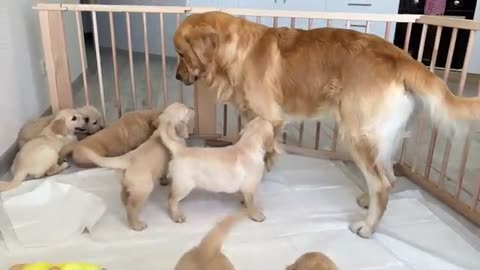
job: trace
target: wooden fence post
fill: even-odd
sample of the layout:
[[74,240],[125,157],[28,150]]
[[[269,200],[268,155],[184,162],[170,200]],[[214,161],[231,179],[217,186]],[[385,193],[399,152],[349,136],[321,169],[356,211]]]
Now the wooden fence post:
[[45,63],[48,81],[49,93],[50,101],[53,113],[64,108],[72,108],[73,106],[72,90],[66,45],[63,18],[63,12],[64,12],[58,4],[58,10],[39,10],[39,15]]

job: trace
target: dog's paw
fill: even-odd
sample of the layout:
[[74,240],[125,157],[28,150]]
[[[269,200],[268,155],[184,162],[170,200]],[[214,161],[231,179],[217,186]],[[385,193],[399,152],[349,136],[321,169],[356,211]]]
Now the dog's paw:
[[358,205],[363,208],[368,209],[370,201],[370,198],[368,193],[363,193],[357,197],[356,200]]
[[176,223],[184,223],[186,221],[186,217],[182,214],[173,214],[171,217],[172,221]]
[[142,231],[148,227],[149,226],[145,223],[140,221],[135,221],[137,222],[134,222],[130,224],[129,225],[132,230],[138,231]]
[[375,230],[364,221],[363,220],[361,221],[355,222],[351,224],[350,223],[349,229],[354,233],[363,238],[369,238],[373,235],[374,231]]
[[250,219],[251,219],[256,222],[263,222],[266,218],[264,214],[258,211],[259,212],[253,213],[255,214],[250,215]]
[[70,164],[67,162],[65,161],[59,166],[64,170],[70,167]]

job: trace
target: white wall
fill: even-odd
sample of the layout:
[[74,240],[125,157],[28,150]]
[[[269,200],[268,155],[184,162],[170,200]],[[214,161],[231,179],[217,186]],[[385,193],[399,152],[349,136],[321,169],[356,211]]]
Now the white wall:
[[[0,133],[0,155],[4,153],[15,141],[17,133],[25,121],[37,117],[48,108],[49,103],[46,79],[43,75],[41,66],[43,54],[37,11],[32,10],[32,6],[36,4],[38,0],[16,0],[14,1],[0,1],[0,32],[3,36],[0,40],[0,80],[1,84],[0,91],[0,125],[3,129]],[[70,63],[71,77],[76,78],[80,73],[79,54],[75,31],[67,31],[68,49],[71,56]],[[73,30],[74,17],[65,16],[66,24],[70,24],[69,28]]]

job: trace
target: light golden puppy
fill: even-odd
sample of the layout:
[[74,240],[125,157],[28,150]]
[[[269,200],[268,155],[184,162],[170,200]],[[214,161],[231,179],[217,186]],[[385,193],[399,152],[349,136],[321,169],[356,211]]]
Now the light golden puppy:
[[193,189],[197,188],[213,192],[237,193],[241,191],[250,219],[261,223],[266,217],[255,207],[254,197],[264,173],[265,165],[263,160],[265,153],[272,150],[274,143],[274,137],[272,123],[263,119],[257,118],[246,124],[240,139],[235,145],[219,148],[186,147],[175,138],[175,129],[182,121],[172,121],[173,117],[163,113],[160,119],[160,134],[166,147],[172,152],[172,160],[169,164],[169,176],[172,180],[172,187],[168,202],[170,215],[173,221],[180,223],[185,221],[185,217],[178,205]]
[[[365,176],[370,196],[367,216],[350,224],[351,231],[362,237],[370,237],[376,229],[387,207],[391,187],[388,174],[392,167],[394,157],[406,124],[413,113],[417,98],[424,102],[435,124],[447,126],[455,120],[480,120],[480,97],[456,97],[442,80],[400,48],[377,36],[344,29],[322,28],[307,30],[282,27],[269,27],[221,12],[207,12],[187,16],[175,31],[174,42],[179,58],[176,77],[186,84],[203,83],[216,91],[219,100],[229,102],[236,106],[245,118],[259,116],[273,123],[275,127],[275,134],[278,139],[285,122],[316,119],[330,114],[336,120],[341,138],[347,140],[354,160]],[[271,165],[275,152],[266,156],[267,163]]]
[[29,141],[23,146],[17,154],[11,169],[13,178],[10,182],[0,181],[0,191],[8,190],[16,187],[29,176],[36,178],[57,174],[68,167],[68,162],[63,162],[60,166],[57,163],[59,152],[63,146],[76,140],[75,130],[84,129],[86,125],[84,117],[75,110],[69,109],[58,111],[53,120],[41,131],[40,135]]
[[[122,156],[114,157],[103,157],[88,148],[84,149],[86,157],[98,166],[102,167],[125,170],[122,182],[122,189],[121,198],[126,207],[129,227],[134,230],[140,231],[146,228],[147,224],[140,220],[139,215],[141,210],[148,199],[155,186],[155,182],[161,179],[162,184],[167,184],[166,178],[168,163],[170,160],[170,152],[165,147],[159,135],[160,126],[148,140],[135,149]],[[176,135],[184,140],[189,137],[187,124],[194,115],[193,109],[179,103],[173,103],[166,108],[162,114],[167,114],[169,116],[183,116],[182,122],[186,126],[179,129]]]
[[[100,112],[96,108],[92,106],[86,105],[86,106],[76,109],[78,113],[83,116],[87,124],[85,128],[75,130],[78,139],[80,140],[84,138],[89,135],[91,135],[103,128],[103,118]],[[55,114],[50,115],[42,117],[41,118],[29,121],[21,128],[17,136],[17,145],[21,148],[29,141],[34,138],[38,136],[47,125],[55,118]]]
[[162,110],[143,110],[125,113],[122,117],[111,125],[88,137],[76,143],[68,145],[62,149],[59,162],[62,162],[71,152],[75,164],[80,167],[94,167],[95,163],[90,160],[85,153],[84,149],[89,149],[100,156],[112,157],[122,155],[136,148],[147,140],[152,135],[156,128],[152,123],[160,114]]
[[240,219],[245,217],[245,212],[240,212],[242,213],[232,216],[228,216],[216,225],[201,241],[199,245],[193,248],[184,254],[177,263],[174,269],[177,270],[232,270],[236,269],[230,261],[221,251],[224,239],[234,224]]
[[319,252],[310,252],[306,253],[296,260],[295,263],[287,267],[286,270],[336,270],[338,269],[334,262],[330,258],[323,254]]

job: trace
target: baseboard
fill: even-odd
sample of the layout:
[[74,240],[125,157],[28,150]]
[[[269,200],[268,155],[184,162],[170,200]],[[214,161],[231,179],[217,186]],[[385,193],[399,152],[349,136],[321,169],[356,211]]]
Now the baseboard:
[[[5,152],[0,155],[0,175],[3,175],[9,172],[11,166],[16,155],[18,151],[18,147],[15,141]],[[42,113],[41,117],[46,116],[52,114],[52,110],[50,106]]]

